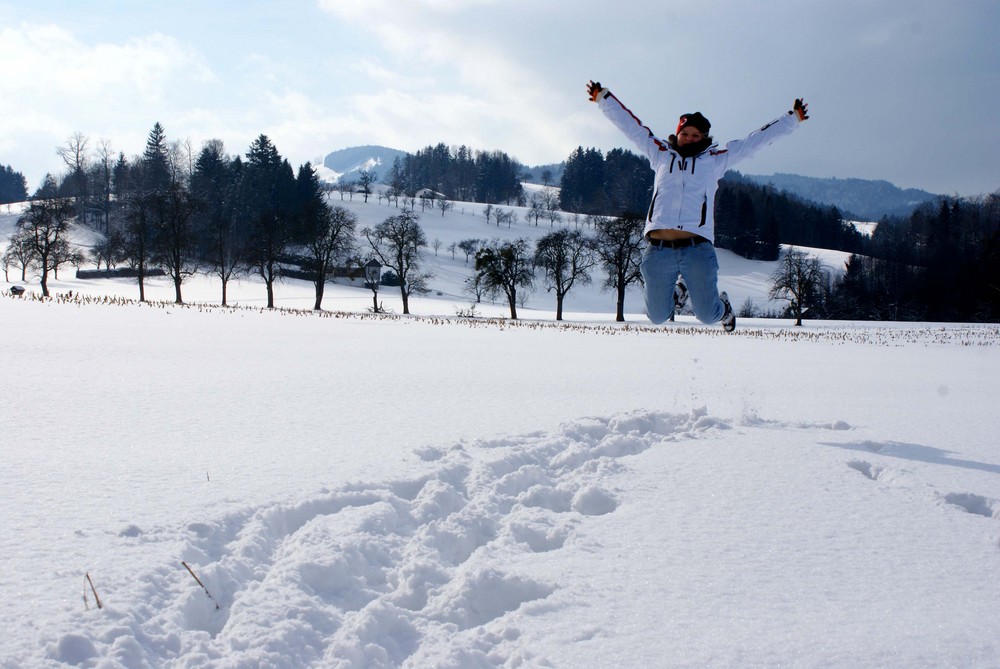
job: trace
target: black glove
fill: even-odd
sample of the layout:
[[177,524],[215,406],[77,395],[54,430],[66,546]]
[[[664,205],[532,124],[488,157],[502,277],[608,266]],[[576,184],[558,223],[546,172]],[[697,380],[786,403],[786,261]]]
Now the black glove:
[[587,87],[588,96],[591,102],[596,102],[599,97],[606,89],[602,88],[601,84],[598,82],[590,81]]
[[799,122],[809,119],[808,112],[808,105],[800,98],[795,100],[793,107],[793,110],[796,114],[798,118]]

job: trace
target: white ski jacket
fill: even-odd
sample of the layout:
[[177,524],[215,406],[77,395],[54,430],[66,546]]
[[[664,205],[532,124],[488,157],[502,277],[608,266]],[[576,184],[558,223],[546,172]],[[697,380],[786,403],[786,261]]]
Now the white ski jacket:
[[632,142],[648,160],[655,171],[654,190],[643,232],[644,236],[654,229],[671,229],[692,232],[714,242],[714,203],[719,181],[728,169],[755,154],[759,149],[792,132],[799,125],[797,115],[792,111],[765,125],[741,140],[733,140],[720,149],[715,143],[696,156],[686,158],[677,153],[666,140],[660,139],[609,91],[605,90],[599,97],[598,103],[602,111]]

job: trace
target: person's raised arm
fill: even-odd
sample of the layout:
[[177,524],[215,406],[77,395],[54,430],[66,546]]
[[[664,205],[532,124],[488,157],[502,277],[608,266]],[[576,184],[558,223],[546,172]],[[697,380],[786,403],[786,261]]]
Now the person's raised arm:
[[650,129],[646,126],[606,88],[602,87],[600,83],[592,80],[587,85],[588,98],[593,102],[597,103],[605,115],[650,161],[655,166],[660,154],[668,149],[665,142],[657,138]]

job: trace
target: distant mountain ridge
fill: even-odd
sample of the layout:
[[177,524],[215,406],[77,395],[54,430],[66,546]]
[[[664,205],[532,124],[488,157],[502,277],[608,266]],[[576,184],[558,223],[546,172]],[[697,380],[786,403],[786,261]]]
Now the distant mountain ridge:
[[927,202],[938,200],[941,196],[917,189],[902,189],[885,180],[868,180],[853,178],[816,178],[784,173],[777,173],[769,176],[755,175],[740,175],[744,178],[760,185],[770,185],[779,190],[786,191],[802,199],[825,205],[837,207],[845,217],[869,221],[878,221],[885,216],[909,216],[915,208]]

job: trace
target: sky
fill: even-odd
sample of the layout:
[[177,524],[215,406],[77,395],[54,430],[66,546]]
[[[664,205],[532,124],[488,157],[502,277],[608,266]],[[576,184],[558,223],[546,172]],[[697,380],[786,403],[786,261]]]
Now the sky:
[[1000,191],[1000,44],[1000,4],[994,0],[774,0],[764,3],[706,0],[696,3],[667,0],[405,0],[239,0],[196,1],[96,0],[0,2],[0,163],[23,173],[33,191],[48,171],[59,175],[67,169],[56,151],[77,134],[87,138],[91,152],[102,145],[129,157],[140,154],[153,123],[162,123],[168,139],[199,148],[207,140],[220,139],[231,154],[245,154],[251,142],[264,133],[295,167],[339,149],[372,143],[411,152],[436,143],[506,152],[528,166],[564,161],[576,147],[629,148],[626,141],[585,97],[586,82],[594,78],[609,88],[659,135],[670,135],[680,114],[699,110],[711,120],[717,141],[740,138],[791,108],[796,96],[809,102],[811,118],[797,133],[737,168],[748,174],[792,173],[816,177],[885,179],[899,186],[948,195],[972,196]]

